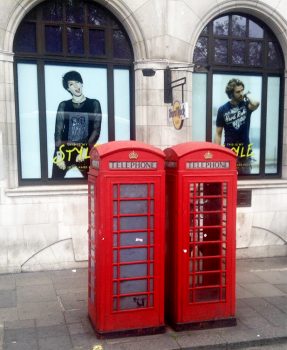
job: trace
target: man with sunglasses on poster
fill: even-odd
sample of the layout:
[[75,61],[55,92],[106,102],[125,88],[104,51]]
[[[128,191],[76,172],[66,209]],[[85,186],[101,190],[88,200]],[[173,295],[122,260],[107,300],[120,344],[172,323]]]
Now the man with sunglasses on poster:
[[246,174],[251,174],[252,165],[251,164],[253,152],[249,137],[250,123],[251,114],[258,108],[260,103],[251,99],[248,95],[249,93],[244,93],[244,84],[241,80],[233,78],[227,84],[225,91],[230,101],[219,107],[216,122],[216,129],[214,142],[220,145],[222,140],[222,133],[224,129],[224,146],[235,152],[237,156],[237,169],[239,175]]
[[102,115],[100,102],[98,100],[85,97],[82,90],[83,86],[83,81],[81,75],[76,71],[70,71],[65,74],[62,79],[63,87],[72,95],[72,99],[61,102],[58,107],[55,126],[55,150],[53,160],[52,179],[63,179],[70,168],[74,167],[78,168],[84,178],[87,178],[89,166],[89,152],[99,139],[101,128]]

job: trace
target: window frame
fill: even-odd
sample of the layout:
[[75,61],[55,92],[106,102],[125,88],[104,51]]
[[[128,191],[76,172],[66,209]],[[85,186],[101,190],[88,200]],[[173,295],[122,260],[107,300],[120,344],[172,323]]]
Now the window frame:
[[[108,18],[108,25],[104,27],[100,26],[93,27],[86,23],[82,24],[65,22],[66,28],[67,26],[84,28],[84,45],[85,51],[84,55],[73,55],[68,53],[64,39],[64,33],[62,33],[63,54],[45,52],[45,24],[56,25],[57,22],[41,20],[41,12],[44,7],[42,3],[37,6],[29,12],[19,25],[18,30],[25,21],[32,21],[28,18],[34,16],[37,29],[36,42],[36,52],[15,52],[14,65],[15,98],[16,118],[17,154],[18,174],[18,182],[20,186],[80,184],[86,184],[87,180],[83,178],[67,178],[59,180],[48,178],[47,132],[46,125],[45,76],[44,71],[46,65],[61,65],[77,67],[104,68],[107,70],[107,91],[108,141],[115,141],[115,126],[114,93],[114,70],[119,69],[123,69],[128,70],[129,74],[130,114],[130,139],[135,140],[135,81],[133,65],[134,58],[132,46],[127,33],[117,18],[108,9],[97,3],[89,1],[84,1],[85,6],[91,3],[96,5],[106,11]],[[37,66],[38,97],[39,115],[39,127],[41,170],[41,178],[26,179],[22,177],[22,170],[20,144],[20,122],[18,78],[17,67],[19,63],[31,63]],[[88,54],[87,34],[90,27],[101,30],[105,29],[105,55],[100,56]],[[131,52],[131,57],[127,59],[117,58],[113,57],[113,30],[120,30],[124,33]],[[85,16],[87,16],[87,7],[85,7]],[[17,31],[15,37],[17,37]]]
[[[227,74],[260,76],[262,79],[261,102],[261,116],[260,139],[260,163],[259,174],[240,175],[238,179],[274,179],[282,177],[283,130],[284,106],[284,69],[285,65],[283,53],[278,41],[268,26],[258,19],[250,15],[236,12],[231,12],[226,14],[222,14],[216,17],[208,23],[199,36],[197,42],[203,37],[206,37],[208,41],[207,46],[207,62],[198,64],[194,58],[194,74],[206,74],[206,124],[205,137],[206,141],[213,142],[214,135],[212,135],[212,113],[213,79],[213,74]],[[280,57],[282,66],[277,68],[267,67],[267,49],[264,45],[263,66],[246,66],[246,64],[220,64],[214,63],[213,55],[214,51],[214,42],[217,36],[213,36],[213,22],[219,18],[229,15],[229,32],[231,29],[231,17],[236,15],[245,17],[259,25],[264,29],[264,35],[263,39],[254,39],[261,40],[265,44],[271,41],[276,43]],[[277,159],[277,173],[269,174],[265,172],[266,136],[267,112],[267,82],[269,77],[278,77],[280,81],[279,106],[279,121]],[[231,62],[232,52],[232,40],[240,39],[229,35],[224,37],[229,41],[228,46],[227,57]],[[245,52],[245,57],[247,56],[247,52]],[[226,95],[226,101],[229,99]],[[207,33],[203,32],[207,29]]]

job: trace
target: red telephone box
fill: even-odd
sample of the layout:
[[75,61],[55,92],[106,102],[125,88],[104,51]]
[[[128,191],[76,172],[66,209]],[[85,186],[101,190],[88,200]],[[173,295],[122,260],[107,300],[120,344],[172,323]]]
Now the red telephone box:
[[89,280],[88,291],[89,289],[88,306],[89,316],[98,336],[103,337],[150,334],[164,332],[164,276],[165,174],[164,164],[165,155],[161,150],[143,143],[134,141],[114,141],[100,146],[92,150],[90,168],[88,179],[89,197],[89,267],[88,272]]
[[235,278],[236,216],[237,176],[235,153],[223,147],[207,142],[190,142],[177,145],[164,151],[166,155],[167,228],[166,291],[166,308],[167,318],[171,325],[177,330],[193,328],[211,327],[236,324],[235,313]]

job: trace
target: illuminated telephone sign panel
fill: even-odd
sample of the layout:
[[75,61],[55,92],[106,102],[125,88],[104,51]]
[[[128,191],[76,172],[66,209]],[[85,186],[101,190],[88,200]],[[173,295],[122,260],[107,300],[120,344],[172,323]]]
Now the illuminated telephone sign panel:
[[167,318],[172,326],[177,330],[207,326],[235,325],[236,321],[235,316],[235,292],[236,206],[237,184],[236,155],[229,150],[221,146],[206,142],[190,142],[177,145],[165,150],[166,158],[167,237],[166,282],[166,308]]
[[161,150],[136,141],[115,141],[97,147],[92,151],[88,181],[89,185],[89,295],[88,307],[90,318],[98,336],[107,337],[118,335],[123,336],[133,334],[152,334],[164,331],[164,242],[165,210],[165,185],[164,154]]

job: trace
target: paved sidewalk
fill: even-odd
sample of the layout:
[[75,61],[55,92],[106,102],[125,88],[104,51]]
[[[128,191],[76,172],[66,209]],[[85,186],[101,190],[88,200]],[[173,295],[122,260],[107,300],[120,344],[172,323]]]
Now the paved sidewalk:
[[237,326],[232,327],[193,331],[175,332],[167,326],[166,333],[158,335],[100,340],[96,338],[87,316],[87,269],[68,270],[0,275],[0,350],[132,350],[144,350],[203,349],[246,349],[252,346],[270,345],[270,349],[287,349],[287,257],[237,260]]

